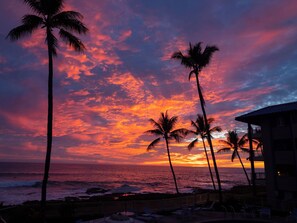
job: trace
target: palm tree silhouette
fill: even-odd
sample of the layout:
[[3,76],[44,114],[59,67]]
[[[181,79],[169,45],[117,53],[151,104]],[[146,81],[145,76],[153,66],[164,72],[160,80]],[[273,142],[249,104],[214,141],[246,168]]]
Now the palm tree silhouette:
[[252,140],[255,145],[256,143],[256,147],[255,150],[258,151],[260,150],[262,156],[264,157],[263,145],[263,141],[261,137],[257,136],[253,136],[253,139]]
[[[208,118],[207,125],[206,127],[205,122],[203,117],[200,113],[199,115],[198,113],[196,121],[192,121],[191,119],[191,124],[195,129],[194,131],[190,130],[189,132],[195,134],[197,137],[200,136],[202,140],[205,153],[211,178],[214,190],[216,190],[215,182],[214,181],[212,172],[211,167],[209,161],[208,154],[206,148],[205,142],[204,140],[207,136],[207,129],[209,129],[210,134],[214,132],[220,132],[222,131],[221,127],[217,126],[211,128],[211,123],[215,122],[213,118]],[[190,150],[195,147],[196,143],[198,142],[198,138],[196,138],[188,145],[188,149]]]
[[228,151],[234,150],[233,151],[231,158],[232,163],[234,159],[237,156],[240,162],[247,179],[249,185],[251,185],[250,182],[250,180],[246,171],[243,163],[239,154],[238,150],[242,150],[244,152],[249,152],[249,149],[245,148],[244,147],[248,140],[247,137],[247,135],[245,134],[240,138],[235,130],[231,131],[228,131],[227,136],[227,140],[220,140],[220,141],[222,144],[227,147],[222,148],[217,151],[218,153]]
[[171,140],[175,140],[176,142],[180,142],[180,141],[183,137],[187,135],[188,131],[187,129],[182,128],[174,130],[174,128],[176,125],[178,120],[178,116],[169,117],[167,110],[165,113],[161,113],[161,115],[157,122],[153,119],[148,120],[154,125],[155,129],[149,130],[145,132],[148,133],[155,135],[160,137],[154,140],[148,145],[147,150],[148,152],[152,149],[160,142],[161,138],[164,138],[166,146],[167,153],[170,167],[173,177],[175,185],[176,191],[176,193],[179,193],[176,178],[172,164],[170,154],[169,145]]
[[[211,46],[206,46],[203,52],[201,46],[202,42],[199,42],[193,46],[189,43],[188,55],[184,55],[181,51],[174,52],[171,58],[180,60],[182,65],[183,65],[187,68],[190,68],[191,70],[189,74],[189,81],[194,73],[195,74],[198,93],[204,120],[208,120],[205,109],[205,101],[202,93],[202,89],[199,80],[199,75],[203,68],[204,68],[209,64],[212,57],[213,53],[220,49],[215,45]],[[217,166],[215,155],[209,130],[207,129],[206,134],[210,149],[214,166],[215,171],[218,185],[220,202],[222,202],[222,191],[220,178]]]
[[16,27],[9,32],[7,36],[11,41],[14,41],[31,34],[38,29],[43,29],[45,32],[45,39],[48,51],[48,67],[49,71],[48,78],[48,108],[47,131],[47,147],[44,171],[44,175],[42,183],[42,188],[41,203],[42,207],[45,207],[46,199],[46,192],[49,172],[51,155],[52,141],[53,111],[53,56],[57,56],[58,41],[54,34],[54,29],[58,29],[60,38],[76,51],[82,51],[86,48],[79,38],[72,34],[71,31],[80,34],[85,34],[88,30],[86,26],[80,21],[83,17],[81,14],[75,11],[62,11],[64,4],[64,0],[24,0],[24,4],[28,5],[35,14],[27,14],[22,17],[22,24]]

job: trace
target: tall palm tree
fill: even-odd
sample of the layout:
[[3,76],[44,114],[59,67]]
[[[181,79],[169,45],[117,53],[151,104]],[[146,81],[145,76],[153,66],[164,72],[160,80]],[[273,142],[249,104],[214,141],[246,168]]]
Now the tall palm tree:
[[236,131],[235,130],[233,131],[228,131],[227,136],[227,140],[220,140],[220,141],[222,144],[227,147],[222,148],[217,151],[218,153],[228,151],[234,150],[233,151],[231,158],[232,163],[234,159],[237,156],[240,162],[246,177],[249,185],[251,185],[250,180],[246,171],[243,163],[239,154],[239,150],[243,151],[244,152],[249,152],[249,149],[245,148],[244,146],[247,142],[248,141],[246,133],[245,135],[243,135],[240,139]]
[[[191,125],[196,129],[193,131],[189,131],[189,132],[194,134],[202,139],[204,150],[207,161],[210,174],[214,190],[216,190],[215,182],[214,181],[212,172],[211,167],[209,161],[208,154],[206,148],[205,142],[204,140],[207,136],[207,129],[209,129],[210,134],[214,133],[215,132],[220,132],[222,131],[221,127],[217,126],[210,128],[212,122],[213,124],[214,120],[213,118],[208,118],[207,125],[206,127],[205,122],[203,117],[200,113],[199,115],[198,113],[196,121],[192,121],[191,119]],[[196,143],[198,142],[198,138],[196,138],[188,145],[188,149],[190,150],[195,147]]]
[[[182,65],[183,65],[187,68],[191,69],[189,75],[189,81],[194,73],[196,80],[197,88],[201,106],[202,111],[205,122],[208,120],[205,109],[205,101],[203,95],[201,86],[199,80],[199,75],[203,68],[204,68],[209,64],[214,52],[218,51],[219,49],[216,45],[211,46],[207,45],[203,51],[201,47],[202,42],[199,42],[193,46],[190,42],[189,46],[188,53],[189,54],[185,55],[180,51],[173,53],[172,58],[180,60]],[[214,166],[215,171],[218,185],[220,202],[222,202],[222,191],[220,178],[217,166],[215,155],[209,130],[207,130],[206,134],[210,149]]]
[[14,41],[31,34],[38,29],[43,29],[45,33],[45,41],[47,45],[48,55],[48,67],[49,71],[48,78],[48,108],[47,131],[47,147],[44,171],[44,175],[42,183],[42,188],[41,203],[42,207],[45,207],[46,197],[46,192],[49,172],[51,155],[52,141],[53,111],[53,56],[57,56],[58,41],[54,33],[54,29],[58,29],[60,38],[76,51],[82,51],[86,48],[79,38],[72,34],[71,32],[81,34],[85,34],[88,30],[86,26],[80,21],[83,17],[81,14],[75,11],[61,11],[64,7],[64,0],[24,0],[25,4],[30,7],[35,14],[27,14],[23,16],[21,25],[16,27],[9,32],[7,36],[10,40]]
[[176,125],[178,120],[178,116],[169,117],[167,110],[165,113],[161,113],[161,115],[157,122],[153,119],[148,120],[154,125],[155,129],[149,130],[145,132],[148,133],[158,136],[160,136],[154,140],[148,145],[147,150],[148,152],[152,149],[160,142],[161,138],[164,138],[168,157],[170,167],[173,177],[175,185],[176,191],[176,193],[179,193],[176,178],[172,164],[170,154],[169,145],[171,140],[175,140],[176,142],[180,142],[180,141],[183,137],[187,135],[188,131],[187,129],[182,128],[174,130],[174,128]]

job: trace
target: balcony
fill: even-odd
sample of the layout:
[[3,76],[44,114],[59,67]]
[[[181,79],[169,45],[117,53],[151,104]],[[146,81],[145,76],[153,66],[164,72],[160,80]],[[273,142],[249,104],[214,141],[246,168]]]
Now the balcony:
[[294,165],[295,163],[295,156],[293,151],[276,151],[274,152],[275,162],[277,164],[286,164],[291,165],[289,164]]
[[296,177],[286,176],[280,176],[276,178],[277,182],[277,185],[279,190],[292,191],[297,191],[297,182]]
[[255,173],[255,183],[256,185],[260,185],[262,186],[266,185],[266,179],[265,172],[257,172],[259,173]]
[[265,180],[266,179],[265,172],[257,172],[259,173],[255,173],[255,179],[258,180]]
[[291,133],[290,131],[290,127],[288,126],[281,126],[277,127],[274,127],[272,130],[273,139],[287,139],[288,137],[288,135],[289,137]]

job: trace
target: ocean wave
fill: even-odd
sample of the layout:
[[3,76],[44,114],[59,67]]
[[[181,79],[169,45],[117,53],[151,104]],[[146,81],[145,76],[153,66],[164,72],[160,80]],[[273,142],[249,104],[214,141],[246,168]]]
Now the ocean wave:
[[[0,172],[0,177],[5,177],[9,176],[20,177],[37,176],[42,176],[45,174],[42,172]],[[51,173],[52,176],[69,176],[69,173]],[[76,174],[71,174],[72,176]]]
[[[42,183],[42,181],[38,180],[34,180],[28,181],[22,180],[24,181],[8,181],[0,182],[0,188],[10,188],[27,187],[41,187]],[[48,181],[48,186],[58,187],[61,186],[79,186],[93,184],[96,182],[92,182],[74,181]]]
[[38,187],[42,184],[41,183],[40,181],[3,181],[5,182],[0,182],[0,188],[7,188],[24,187]]

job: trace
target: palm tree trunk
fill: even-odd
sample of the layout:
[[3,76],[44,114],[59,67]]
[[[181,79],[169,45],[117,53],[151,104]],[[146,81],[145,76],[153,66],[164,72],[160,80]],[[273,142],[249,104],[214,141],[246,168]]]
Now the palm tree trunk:
[[[44,211],[46,203],[47,185],[49,173],[50,165],[51,154],[52,142],[52,136],[53,116],[53,64],[52,45],[51,47],[52,41],[48,39],[48,63],[49,67],[48,86],[48,110],[47,131],[47,147],[45,163],[44,170],[44,175],[42,183],[41,205],[41,206]],[[47,30],[48,37],[49,38],[49,34],[50,30]]]
[[179,194],[179,192],[177,184],[176,178],[173,167],[171,161],[169,149],[168,140],[166,137],[165,139],[167,152],[170,166],[174,181],[176,190],[176,193]]
[[[212,157],[213,162],[216,175],[218,185],[219,193],[219,200],[221,204],[222,202],[222,191],[220,178],[216,162],[216,160],[215,156],[211,139],[211,136],[208,128],[206,128],[207,134],[207,138],[209,145]],[[199,97],[202,111],[203,113],[204,120],[205,122],[205,126],[207,126],[207,116],[205,110],[203,101],[204,101],[202,93],[199,82],[198,73],[197,71],[196,74],[196,80],[198,92]]]
[[236,152],[242,167],[246,176],[249,186],[251,186],[250,180],[244,166],[240,156],[237,150]]
[[214,190],[216,190],[215,182],[214,181],[212,172],[211,167],[210,165],[208,156],[205,144],[203,137],[201,137],[202,139],[203,144],[206,157],[207,161],[210,174]]

